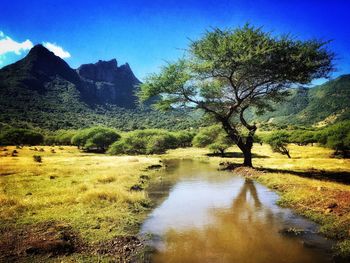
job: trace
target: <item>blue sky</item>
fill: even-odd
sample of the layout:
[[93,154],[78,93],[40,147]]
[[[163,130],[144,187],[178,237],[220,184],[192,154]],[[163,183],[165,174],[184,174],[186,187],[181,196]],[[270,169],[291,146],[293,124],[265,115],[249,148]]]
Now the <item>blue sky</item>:
[[74,68],[84,63],[91,63],[101,59],[105,60],[116,58],[120,65],[128,61],[136,76],[142,79],[149,73],[156,72],[165,61],[171,61],[181,57],[190,39],[198,39],[207,28],[218,27],[224,28],[240,26],[247,22],[264,28],[277,34],[284,33],[289,33],[301,39],[315,38],[327,40],[332,39],[330,47],[339,56],[336,62],[337,70],[334,76],[350,72],[350,15],[349,11],[350,2],[345,0],[307,0],[277,0],[265,1],[259,0],[251,1],[247,0],[213,1],[206,0],[200,1],[189,0],[185,1],[137,1],[101,0],[97,1],[59,0],[52,1],[48,0],[14,1],[2,1],[1,5],[0,28],[0,67],[13,62],[25,56],[32,44],[44,43],[62,57]]

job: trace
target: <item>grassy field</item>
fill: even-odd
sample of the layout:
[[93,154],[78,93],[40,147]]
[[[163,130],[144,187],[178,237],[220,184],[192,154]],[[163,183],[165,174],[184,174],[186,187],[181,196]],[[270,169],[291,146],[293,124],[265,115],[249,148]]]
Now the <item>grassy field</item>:
[[[134,157],[122,156],[118,157],[98,154],[79,153],[77,147],[66,147],[44,147],[16,149],[12,147],[0,148],[0,213],[2,234],[21,229],[39,229],[31,235],[46,235],[40,228],[49,228],[46,223],[56,231],[63,224],[71,227],[83,242],[94,243],[105,240],[109,240],[116,236],[125,235],[131,235],[137,233],[139,224],[145,216],[150,204],[146,194],[142,189],[130,190],[132,186],[146,187],[154,172],[145,170],[149,165],[159,164],[159,157]],[[40,155],[42,159],[41,163],[34,161],[33,155]],[[11,156],[13,149],[17,151],[17,156]],[[6,240],[5,235],[1,240]],[[11,234],[8,239],[12,238]]]
[[[161,156],[116,156],[82,153],[75,147],[38,147],[18,148],[12,147],[0,148],[0,212],[1,224],[0,231],[1,239],[0,244],[2,256],[8,254],[11,249],[16,253],[23,253],[20,247],[32,249],[34,245],[45,250],[45,245],[36,243],[32,236],[46,240],[68,239],[81,247],[89,247],[63,259],[70,262],[103,261],[105,253],[107,262],[109,253],[124,253],[125,246],[138,246],[138,242],[128,239],[114,239],[121,236],[131,236],[137,233],[139,225],[150,210],[150,202],[144,190],[150,182],[158,178],[157,172],[146,167],[159,164],[160,159],[195,158],[217,165],[224,162],[242,163],[242,157],[236,148],[229,149],[228,158],[208,157],[209,150],[194,148],[172,150]],[[338,252],[350,256],[350,186],[337,182],[349,178],[350,171],[350,159],[333,159],[331,150],[315,146],[300,146],[290,145],[291,159],[271,151],[267,145],[255,145],[253,166],[258,170],[239,170],[235,172],[253,177],[260,182],[278,191],[281,195],[280,204],[289,207],[321,224],[321,230],[325,235],[340,240]],[[116,247],[111,241],[119,243],[122,251],[109,251],[103,247]],[[40,155],[42,159],[39,163],[34,160],[33,155]],[[52,257],[52,261],[61,261],[61,257]],[[11,156],[15,149],[18,153]],[[11,242],[15,236],[19,237]]]

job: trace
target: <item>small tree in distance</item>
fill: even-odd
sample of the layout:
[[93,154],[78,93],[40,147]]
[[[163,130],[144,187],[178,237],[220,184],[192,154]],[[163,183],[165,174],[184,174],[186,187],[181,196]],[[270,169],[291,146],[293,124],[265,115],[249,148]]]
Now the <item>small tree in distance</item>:
[[289,134],[286,132],[280,131],[272,133],[267,139],[267,143],[271,146],[272,151],[279,153],[280,153],[283,155],[287,155],[289,159],[290,158],[291,158],[288,147],[289,139]]
[[245,166],[252,166],[252,154],[253,138],[257,128],[255,124],[247,122],[244,113],[249,108],[255,108],[258,114],[271,109],[271,101],[282,101],[287,97],[289,88],[295,85],[310,83],[314,79],[327,77],[333,69],[332,61],[335,55],[326,48],[327,42],[316,40],[301,41],[286,35],[276,37],[271,34],[253,26],[247,24],[242,28],[223,30],[217,28],[206,32],[202,38],[190,44],[185,58],[173,63],[164,66],[159,74],[150,75],[141,86],[138,96],[142,102],[155,97],[161,98],[153,102],[158,109],[165,110],[176,107],[198,108],[214,117],[216,121],[222,125],[227,134],[243,153]]

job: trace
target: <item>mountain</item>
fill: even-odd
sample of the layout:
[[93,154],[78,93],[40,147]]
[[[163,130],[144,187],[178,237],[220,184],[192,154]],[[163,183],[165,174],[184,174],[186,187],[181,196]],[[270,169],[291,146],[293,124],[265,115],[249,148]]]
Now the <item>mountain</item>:
[[83,102],[90,104],[97,104],[102,105],[108,103],[117,105],[126,108],[135,108],[135,104],[136,98],[134,94],[136,88],[141,82],[136,78],[128,64],[118,67],[116,60],[106,61],[99,61],[94,64],[86,64],[81,66],[76,70],[72,69],[65,61],[58,57],[41,45],[37,45],[33,47],[25,58],[11,65],[4,67],[0,72],[0,86],[2,90],[8,90],[10,93],[16,90],[29,90],[36,91],[42,94],[49,92],[54,86],[61,85],[68,87],[74,86]]
[[101,61],[101,60],[94,64],[86,64],[82,65],[76,70],[78,74],[84,82],[88,89],[85,90],[87,96],[90,97],[97,98],[99,104],[110,103],[126,108],[135,108],[135,104],[136,98],[134,94],[135,88],[141,83],[134,75],[128,63],[124,64],[119,67],[115,58],[109,61]]
[[340,76],[321,85],[310,88],[298,88],[291,90],[291,94],[286,102],[273,105],[274,111],[258,116],[252,112],[248,116],[250,120],[255,120],[262,123],[284,124],[303,125],[309,125],[322,126],[337,121],[350,119],[350,74]]
[[108,61],[99,61],[94,64],[85,64],[74,70],[68,64],[41,45],[36,45],[30,51],[26,57],[12,64],[0,69],[0,125],[8,125],[20,127],[39,128],[52,130],[87,127],[94,125],[103,125],[126,130],[139,128],[156,127],[160,128],[171,127],[175,129],[190,127],[196,123],[194,119],[180,111],[175,111],[166,115],[150,109],[138,109],[136,102],[135,91],[141,82],[136,78],[128,64],[119,66],[115,59]]

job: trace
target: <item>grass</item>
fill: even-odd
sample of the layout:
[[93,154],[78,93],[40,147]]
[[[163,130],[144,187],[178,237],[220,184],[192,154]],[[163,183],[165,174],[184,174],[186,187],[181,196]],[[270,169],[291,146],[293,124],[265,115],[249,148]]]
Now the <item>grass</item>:
[[[0,215],[2,227],[16,225],[17,228],[24,225],[50,221],[64,222],[72,226],[88,242],[106,240],[118,235],[132,234],[138,232],[138,225],[146,215],[148,198],[145,191],[129,191],[131,186],[139,183],[140,176],[147,173],[152,177],[152,172],[144,172],[145,168],[150,165],[159,163],[159,159],[155,157],[131,157],[125,156],[119,157],[104,155],[81,153],[74,147],[55,148],[55,152],[51,152],[52,147],[45,146],[41,152],[28,147],[17,149],[18,153],[16,158],[9,155],[5,156],[7,152],[11,153],[16,147],[6,147],[8,151],[4,151],[4,147],[0,148]],[[41,156],[41,162],[36,161],[32,156]]]

